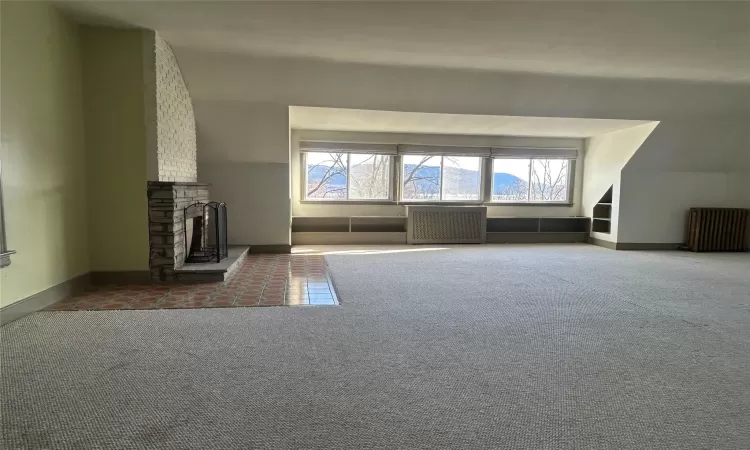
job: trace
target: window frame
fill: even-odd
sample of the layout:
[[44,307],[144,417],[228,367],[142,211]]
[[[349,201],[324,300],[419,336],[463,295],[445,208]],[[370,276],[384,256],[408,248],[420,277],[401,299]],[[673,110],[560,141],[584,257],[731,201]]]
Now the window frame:
[[[489,158],[488,166],[489,165],[488,173],[491,174],[488,198],[487,203],[497,206],[502,205],[507,205],[522,206],[526,205],[549,206],[566,206],[573,205],[574,184],[576,159],[572,158],[541,156],[520,156],[516,157],[498,156],[493,156]],[[495,160],[505,160],[508,159],[529,160],[529,167],[527,200],[514,200],[506,201],[491,199],[494,192],[494,168]],[[531,200],[531,194],[533,163],[536,160],[563,160],[568,162],[566,175],[567,179],[566,198],[560,201],[546,200]]]
[[[395,203],[394,188],[394,166],[396,159],[396,155],[374,152],[370,153],[364,152],[356,152],[341,150],[338,151],[333,150],[329,151],[322,151],[300,152],[301,162],[300,169],[302,182],[301,185],[301,202],[315,204],[356,204],[360,203],[369,204],[391,204]],[[346,154],[346,198],[333,198],[329,199],[321,198],[308,198],[308,178],[307,153],[335,153]],[[349,199],[351,181],[349,176],[350,172],[352,154],[363,154],[379,156],[384,156],[389,158],[388,182],[388,197],[384,199]]]
[[[487,158],[482,156],[435,153],[437,154],[423,153],[404,153],[399,155],[398,167],[399,175],[398,179],[399,193],[399,203],[406,205],[455,204],[460,204],[475,205],[484,203],[485,175],[485,166]],[[439,199],[424,200],[404,199],[404,187],[403,183],[404,175],[404,167],[403,156],[419,156],[440,157],[440,182],[438,187]],[[480,177],[479,181],[478,198],[475,200],[443,200],[444,164],[445,157],[455,157],[460,158],[471,157],[479,159],[479,173]]]
[[[299,194],[300,204],[337,205],[442,205],[532,206],[567,207],[574,205],[577,169],[576,165],[579,157],[579,150],[572,148],[495,147],[485,149],[491,154],[483,155],[470,152],[477,147],[459,147],[468,151],[464,153],[451,151],[459,148],[455,146],[432,145],[428,146],[408,144],[360,143],[324,142],[300,140],[299,162],[300,170],[298,179],[300,183]],[[347,154],[347,198],[307,198],[308,182],[307,153],[338,153]],[[351,154],[363,154],[385,156],[389,158],[390,169],[388,175],[388,199],[350,199],[350,182]],[[441,199],[421,200],[403,199],[404,156],[426,156],[441,157],[439,194]],[[477,200],[443,200],[443,173],[445,157],[473,157],[480,158],[480,177],[479,196]],[[513,200],[505,201],[492,199],[494,188],[494,163],[495,159],[522,159],[529,160],[529,182],[527,200]],[[568,161],[566,199],[562,201],[528,200],[531,196],[531,176],[535,160],[563,160]],[[564,155],[552,155],[549,150],[569,151]],[[302,151],[302,142],[314,143]],[[422,151],[422,148],[434,147],[435,151]],[[507,153],[494,154],[496,150]],[[417,147],[416,151],[406,150]]]

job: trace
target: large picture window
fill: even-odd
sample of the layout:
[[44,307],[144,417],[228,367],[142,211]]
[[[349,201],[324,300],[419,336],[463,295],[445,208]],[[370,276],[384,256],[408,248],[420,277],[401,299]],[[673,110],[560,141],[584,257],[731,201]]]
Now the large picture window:
[[491,198],[493,202],[569,202],[570,170],[570,160],[566,159],[532,158],[497,158],[492,160],[492,193]]
[[482,157],[462,156],[402,155],[402,200],[411,202],[428,201],[466,201],[475,202],[481,200],[481,175]]
[[364,203],[368,202],[407,203],[512,203],[570,204],[572,200],[573,175],[578,154],[577,148],[489,147],[476,147],[383,143],[361,143],[314,141],[300,141],[301,165],[301,196],[303,201]]
[[390,192],[391,180],[391,163],[392,157],[388,155],[357,153],[325,152],[309,152],[304,154],[303,160],[306,171],[305,200],[324,201],[339,201],[354,200],[358,201],[377,200],[387,200],[391,198]]

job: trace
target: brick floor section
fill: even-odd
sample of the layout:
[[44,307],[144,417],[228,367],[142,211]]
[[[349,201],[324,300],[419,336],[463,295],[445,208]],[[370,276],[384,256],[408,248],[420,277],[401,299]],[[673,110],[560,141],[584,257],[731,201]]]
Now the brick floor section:
[[249,255],[235,274],[223,283],[146,285],[124,285],[94,286],[85,292],[52,305],[47,310],[67,311],[74,310],[102,310],[186,308],[238,307],[310,305],[338,305],[338,299],[331,282],[324,259],[318,255]]

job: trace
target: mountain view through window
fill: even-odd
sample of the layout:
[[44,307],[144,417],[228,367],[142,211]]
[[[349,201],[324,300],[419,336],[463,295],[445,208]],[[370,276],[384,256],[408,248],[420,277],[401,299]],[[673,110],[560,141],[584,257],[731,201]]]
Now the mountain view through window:
[[567,201],[569,177],[569,161],[562,159],[525,159],[506,158],[493,160],[493,174],[492,201],[503,202],[562,202]]
[[476,201],[480,199],[481,191],[481,157],[475,157],[413,155],[403,155],[403,186],[402,199],[406,201]]
[[[387,200],[391,198],[390,188],[392,157],[388,155],[310,152],[306,154],[307,183],[306,198],[314,200]],[[402,155],[402,200],[407,201],[477,201],[481,199],[482,167],[482,157],[424,155]],[[562,159],[525,159],[506,158],[492,160],[492,202],[567,202],[569,179],[569,161]]]
[[391,168],[391,157],[386,155],[364,154],[332,153],[313,152],[306,154],[307,174],[307,199],[336,200],[388,200],[390,195],[389,189]]

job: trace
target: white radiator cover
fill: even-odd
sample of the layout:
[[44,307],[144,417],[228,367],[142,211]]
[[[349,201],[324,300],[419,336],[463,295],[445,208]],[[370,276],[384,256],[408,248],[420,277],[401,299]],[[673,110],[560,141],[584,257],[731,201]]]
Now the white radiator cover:
[[453,244],[486,243],[486,226],[487,208],[483,206],[439,206],[418,205],[407,207],[407,244]]

